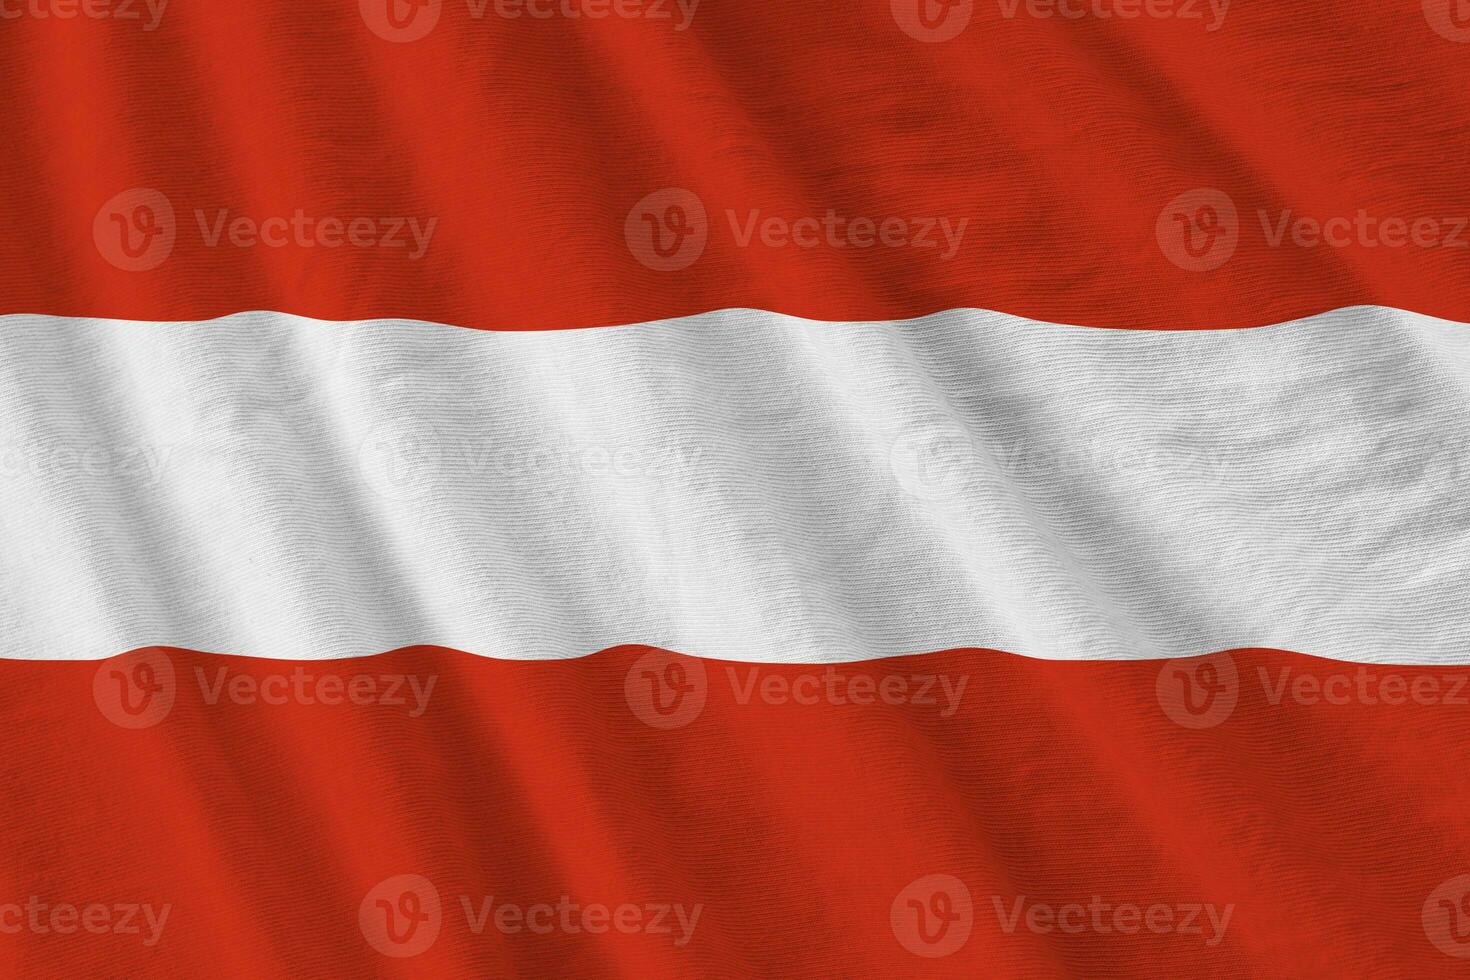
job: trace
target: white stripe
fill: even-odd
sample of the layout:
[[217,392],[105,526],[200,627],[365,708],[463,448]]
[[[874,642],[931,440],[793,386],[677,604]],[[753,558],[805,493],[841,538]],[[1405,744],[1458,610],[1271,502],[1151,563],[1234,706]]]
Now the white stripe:
[[1078,329],[965,310],[900,324],[819,324],[767,313],[735,311],[625,328],[498,334],[396,320],[344,325],[260,312],[195,325],[17,316],[0,318],[0,657],[95,658],[153,644],[276,658],[358,656],[425,642],[508,659],[567,657],[634,642],[730,660],[841,661],[969,645],[1046,658],[1164,658],[1259,644],[1355,661],[1470,661],[1470,480],[1463,465],[1470,424],[1470,334],[1463,327],[1396,311],[1354,309],[1260,330],[1163,333]]

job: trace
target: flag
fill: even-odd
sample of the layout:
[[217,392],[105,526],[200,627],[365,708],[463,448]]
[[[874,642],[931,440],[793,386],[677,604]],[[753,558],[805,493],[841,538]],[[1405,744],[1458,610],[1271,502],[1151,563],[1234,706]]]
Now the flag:
[[0,972],[25,977],[1239,977],[1454,977],[1470,957],[1470,656],[1470,454],[1470,224],[1467,12],[1454,0],[1393,0],[1351,7],[1196,0],[761,0],[375,0],[199,6],[161,0],[0,0],[0,199],[0,722],[11,735],[0,836]]

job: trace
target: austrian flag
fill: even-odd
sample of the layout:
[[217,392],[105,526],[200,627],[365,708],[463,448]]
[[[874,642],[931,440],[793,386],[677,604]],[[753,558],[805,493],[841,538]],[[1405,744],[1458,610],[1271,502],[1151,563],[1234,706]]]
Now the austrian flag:
[[1470,179],[1470,2],[1265,3],[1195,0],[260,0],[0,0],[0,723],[12,738],[0,775],[0,977],[899,978],[1436,978],[1470,972]]

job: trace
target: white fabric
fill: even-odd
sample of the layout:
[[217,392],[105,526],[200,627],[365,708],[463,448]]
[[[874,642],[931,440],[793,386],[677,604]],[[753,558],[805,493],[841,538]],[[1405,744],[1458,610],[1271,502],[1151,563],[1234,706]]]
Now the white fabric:
[[17,316],[0,317],[0,657],[97,658],[152,644],[283,659],[358,656],[425,642],[507,659],[571,657],[630,642],[744,661],[842,661],[971,645],[1044,658],[1168,658],[1256,644],[1363,662],[1470,662],[1470,470],[1463,466],[1470,425],[1470,335],[1464,327],[1398,311],[1352,309],[1266,329],[1171,333],[1073,328],[966,310],[895,324],[830,324],[737,310],[648,325],[558,332],[493,333],[397,320],[342,324],[260,312],[189,325]]

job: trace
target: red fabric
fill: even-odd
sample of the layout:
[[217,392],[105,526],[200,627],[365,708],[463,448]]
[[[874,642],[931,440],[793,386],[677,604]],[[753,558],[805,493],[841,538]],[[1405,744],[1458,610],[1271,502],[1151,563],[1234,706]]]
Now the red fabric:
[[[1423,922],[1449,936],[1434,891],[1469,870],[1470,744],[1464,668],[1359,667],[1264,650],[1210,660],[1222,697],[1187,728],[1169,694],[1180,670],[1204,683],[1203,662],[1056,663],[974,650],[835,667],[841,699],[865,691],[876,703],[791,703],[782,690],[812,701],[825,667],[731,665],[624,647],[572,662],[504,662],[424,647],[373,659],[302,664],[151,650],[104,663],[3,663],[6,818],[0,825],[0,902],[173,904],[153,947],[142,936],[20,933],[0,940],[0,971],[12,976],[503,977],[1441,977],[1465,968],[1435,947]],[[703,905],[688,943],[663,935],[472,932],[460,905],[557,903],[564,894],[574,903]],[[994,901],[1010,916],[1019,896],[1032,905],[1235,906],[1220,942],[1195,934],[1004,931]],[[379,883],[404,874],[431,881],[442,902],[439,935],[417,957],[379,954],[359,927],[359,907]],[[910,954],[891,925],[892,906],[910,884],[936,874],[962,881],[973,904],[969,939],[942,959]],[[251,691],[282,694],[264,678],[303,669],[314,700],[326,682],[401,674],[436,680],[423,706],[382,704],[262,703]],[[145,663],[167,712],[141,716],[148,728],[120,728],[114,671],[131,680]],[[705,701],[691,714],[660,689],[676,728],[652,728],[644,682],[676,665]],[[966,683],[952,713],[938,683],[936,705],[882,703],[884,678],[904,678],[907,702],[931,676]]]
[[[682,33],[674,19],[507,19],[446,0],[434,30],[413,43],[390,43],[368,30],[363,16],[389,0],[171,4],[153,32],[131,22],[21,18],[0,32],[0,130],[7,136],[0,173],[0,311],[187,320],[261,307],[332,319],[402,316],[496,329],[584,327],[745,306],[834,320],[900,318],[969,305],[1059,322],[1153,328],[1260,325],[1350,304],[1379,304],[1470,320],[1470,193],[1460,163],[1470,157],[1470,51],[1434,30],[1454,31],[1447,5],[1398,0],[1360,4],[1235,2],[1217,31],[1205,0],[1189,0],[1201,19],[1038,18],[985,1],[952,41],[924,44],[900,30],[891,0],[805,0],[799,3],[703,1]],[[193,214],[289,218],[299,208],[307,218],[439,219],[426,255],[414,262],[400,248],[206,247]],[[737,247],[724,213],[782,217],[969,221],[956,255],[912,248]],[[683,271],[656,272],[635,260],[624,240],[625,220],[640,199],[664,187],[688,188],[704,202],[712,228],[704,255]],[[177,240],[171,257],[149,272],[126,272],[106,262],[92,242],[94,218],[115,194],[136,187],[158,189],[176,210]],[[1239,210],[1240,244],[1233,258],[1215,271],[1186,271],[1164,256],[1155,229],[1170,200],[1199,187],[1222,190]],[[1340,223],[1332,233],[1349,247],[1270,247],[1257,213],[1268,222],[1384,220],[1445,222],[1420,239],[1464,243],[1446,248],[1363,244]],[[1140,5],[1134,0],[1070,0],[1077,7]]]

